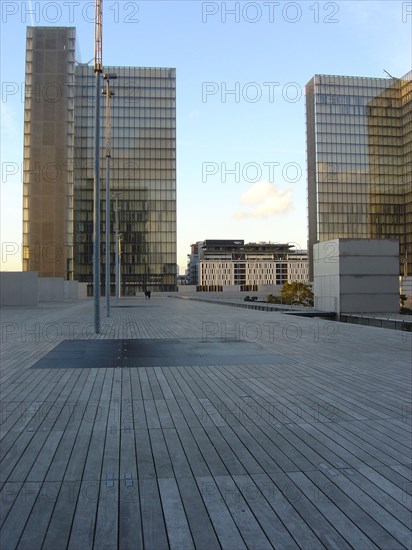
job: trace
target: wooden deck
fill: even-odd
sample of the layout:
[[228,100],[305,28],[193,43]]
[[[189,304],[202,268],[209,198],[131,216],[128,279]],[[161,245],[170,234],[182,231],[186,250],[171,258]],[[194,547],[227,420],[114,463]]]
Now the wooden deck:
[[[218,304],[154,296],[149,302],[139,298],[122,301],[107,319],[102,308],[102,335],[93,334],[93,302],[2,309],[0,516],[1,549],[174,549],[314,549],[377,548],[388,550],[412,548],[411,521],[411,333],[288,316],[281,313],[227,307]],[[118,356],[111,346],[111,368],[101,346],[88,365],[78,344],[69,346],[72,351],[59,366],[58,344],[63,340],[119,340]],[[150,340],[140,349],[138,340]]]

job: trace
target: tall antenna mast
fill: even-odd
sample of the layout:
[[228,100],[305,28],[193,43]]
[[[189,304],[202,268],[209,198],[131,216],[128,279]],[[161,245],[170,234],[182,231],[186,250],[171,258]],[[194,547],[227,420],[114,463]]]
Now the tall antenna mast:
[[95,3],[95,52],[94,71],[101,73],[102,71],[102,0],[96,0]]

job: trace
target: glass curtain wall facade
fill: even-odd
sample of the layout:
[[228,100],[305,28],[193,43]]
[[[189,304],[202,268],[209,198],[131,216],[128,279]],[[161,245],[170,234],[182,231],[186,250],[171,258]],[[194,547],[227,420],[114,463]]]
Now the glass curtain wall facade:
[[373,78],[317,75],[306,85],[307,149],[308,177],[308,219],[310,280],[313,280],[313,247],[315,243],[337,238],[394,238],[400,241],[400,274],[411,274],[411,161],[411,73],[401,79]]
[[[24,270],[38,271],[40,276],[62,277],[88,283],[92,294],[93,266],[93,209],[95,110],[95,75],[92,67],[75,62],[76,29],[67,27],[29,27],[27,31],[24,149],[23,232]],[[117,194],[119,231],[121,238],[121,295],[132,295],[145,290],[160,291],[173,291],[177,289],[176,238],[176,80],[174,68],[104,67],[104,72],[117,75],[117,79],[109,82],[114,95],[111,99],[111,132],[110,195]],[[101,182],[101,284],[105,289],[105,262],[110,261],[112,295],[115,288],[115,199],[111,199],[110,218],[110,250],[106,251],[105,219],[106,151],[105,145],[106,101],[102,93],[100,118]],[[102,91],[106,82],[102,79]]]
[[69,280],[73,278],[73,164],[74,118],[75,28],[27,27],[26,43],[23,188],[23,271],[37,271],[40,277],[62,277]]
[[[176,81],[175,68],[105,67],[104,72],[117,75],[117,79],[110,82],[110,87],[114,94],[111,100],[111,149],[110,174],[111,206],[110,210],[111,242],[110,256],[112,293],[114,293],[115,271],[115,201],[113,194],[117,195],[119,230],[121,237],[121,253],[120,262],[122,295],[133,295],[145,290],[160,291],[176,291],[177,266],[176,261]],[[76,68],[75,129],[75,163],[74,176],[75,197],[74,201],[75,279],[92,284],[93,190],[94,164],[94,132],[95,76],[91,67],[79,64]],[[106,175],[105,152],[105,95],[101,102],[101,193],[102,285],[105,280],[104,264],[107,258],[105,247],[105,189]]]

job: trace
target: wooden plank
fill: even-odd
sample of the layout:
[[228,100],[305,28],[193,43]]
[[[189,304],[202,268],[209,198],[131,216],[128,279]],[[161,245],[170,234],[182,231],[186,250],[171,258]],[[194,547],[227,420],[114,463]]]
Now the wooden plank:
[[302,453],[312,464],[315,468],[319,468],[319,466],[326,463],[338,468],[343,468],[348,467],[349,463],[348,461],[344,460],[345,456],[337,451],[331,450],[321,439],[317,439],[315,434],[311,437],[307,437],[307,433],[302,429],[300,424],[291,424],[277,429],[277,431],[285,437],[291,445],[292,445]]
[[51,482],[43,484],[33,507],[18,544],[18,549],[31,550],[35,548],[42,548],[43,542],[48,531],[49,523],[61,489],[61,482]]
[[[338,503],[338,506],[351,521],[360,528],[363,533],[379,548],[404,548],[400,543],[396,541],[390,533],[384,528],[380,524],[376,516],[372,517],[368,512],[370,510],[364,510],[357,500],[352,498],[357,494],[361,494],[361,492],[357,492],[355,487],[348,489],[348,485],[340,482],[340,474],[336,471],[331,474],[318,471],[310,471],[305,474],[317,487],[321,487],[324,494],[333,501]],[[383,518],[382,511],[379,511],[379,516]]]
[[67,546],[68,550],[77,550],[81,548],[93,548],[95,528],[97,506],[99,494],[99,481],[84,480],[78,484],[79,488],[76,494],[75,507],[75,511],[69,536],[66,540],[68,541]]
[[223,550],[232,550],[235,548],[238,550],[247,550],[246,544],[240,532],[239,527],[235,522],[229,510],[225,501],[222,497],[214,477],[208,476],[195,478],[205,506],[211,519],[216,535]]
[[403,490],[397,487],[371,468],[365,466],[359,471],[351,469],[342,470],[342,474],[350,479],[359,488],[370,497],[381,507],[394,516],[395,520],[402,522],[408,529],[411,525],[411,516],[412,506],[411,502],[408,503]]
[[205,399],[208,397],[199,386],[196,382],[196,374],[198,369],[195,367],[179,367],[171,370],[171,375],[174,377],[175,383],[179,389],[179,393],[176,393],[176,388],[174,388],[174,392],[176,399],[186,398],[191,397],[196,400]]
[[[377,548],[373,543],[358,526],[341,511],[338,504],[343,500],[343,496],[336,491],[321,483],[319,485],[315,484],[301,472],[293,472],[288,474],[289,478],[293,481],[297,489],[293,502],[294,506],[305,520],[322,540],[326,547],[335,549],[346,548],[368,549]],[[319,515],[313,511],[318,509]]]
[[10,510],[13,506],[19,494],[23,484],[21,481],[17,483],[2,483],[0,491],[0,500],[1,504],[0,509],[0,529],[3,524]]
[[175,399],[172,389],[169,384],[165,376],[161,367],[154,367],[154,373],[156,374],[157,380],[162,392],[162,399],[168,400],[169,399]]
[[134,429],[135,437],[136,451],[137,467],[137,471],[139,479],[151,479],[156,477],[156,470],[151,445],[151,443],[148,430]]
[[308,460],[300,450],[289,443],[285,436],[285,431],[278,427],[267,425],[264,430],[257,426],[253,433],[254,437],[265,450],[269,453],[273,460],[278,466],[279,469],[285,472],[310,469],[314,467],[312,463]]
[[47,395],[44,397],[44,387],[36,389],[36,393],[31,393],[29,398],[25,401],[15,401],[16,406],[12,415],[10,415],[2,427],[3,435],[3,439],[1,443],[2,447],[3,453],[10,448],[20,435],[23,432],[27,430],[34,432],[39,421],[39,410],[41,406],[44,410],[47,406],[47,400],[60,384],[65,384],[70,379],[70,375],[66,372],[66,376],[60,377],[59,382],[55,385],[52,383],[47,384]]
[[136,548],[144,548],[142,522],[140,506],[140,502],[139,487],[137,478],[133,476],[129,477],[130,472],[126,472],[120,481],[119,504],[118,546],[119,550],[129,550],[132,546]]
[[162,400],[163,398],[163,394],[162,389],[156,376],[156,374],[153,370],[153,368],[149,369],[146,370],[151,390],[153,395],[153,399],[156,401],[157,400]]
[[188,427],[195,428],[195,427],[200,428],[202,424],[200,420],[204,410],[200,403],[198,401],[195,403],[186,399],[180,399],[175,401],[176,402],[181,412]]
[[315,532],[315,526],[308,524],[305,520],[305,516],[301,514],[297,504],[300,499],[300,494],[298,489],[288,476],[280,471],[269,476],[265,474],[254,474],[251,477],[276,515],[282,523],[299,548],[323,548],[323,544]]
[[161,424],[158,415],[156,406],[154,400],[150,399],[145,399],[143,402],[143,406],[144,406],[147,425],[147,429],[157,429],[161,428]]
[[133,421],[133,425],[135,430],[147,430],[147,425],[146,414],[143,400],[133,400],[132,405]]
[[250,476],[233,476],[233,479],[236,484],[237,488],[234,492],[232,498],[237,498],[237,490],[254,515],[271,544],[274,548],[289,549],[296,549],[300,546],[295,541],[270,504],[274,494],[272,490],[267,490],[265,494]]
[[176,378],[178,376],[179,368],[162,368],[162,371],[175,399],[185,399],[185,393],[181,388]]
[[[230,446],[231,449],[248,473],[263,473],[264,471],[258,460],[254,459],[256,455],[255,450],[258,446],[255,441],[248,447],[245,443],[249,442],[247,440],[241,439],[231,427],[220,427],[219,430],[222,435]],[[272,460],[270,464],[273,464]]]
[[185,452],[187,460],[189,463],[194,476],[205,476],[210,475],[210,471],[208,465],[205,460],[198,445],[189,428],[178,427],[177,430],[178,435]]
[[168,538],[171,550],[182,550],[180,549],[190,550],[195,548],[185,511],[175,479],[163,478],[158,480],[160,494],[163,512],[165,520]]
[[210,470],[213,476],[222,475],[228,475],[228,470],[219,454],[203,428],[191,428],[191,432],[197,444],[205,462]]
[[27,481],[36,482],[34,481],[43,482],[63,435],[63,431],[51,431],[49,434],[40,452],[37,456],[35,461],[27,477]]
[[[302,439],[307,441],[309,445],[316,445],[317,442],[341,457],[342,460],[350,466],[355,468],[360,467],[366,463],[372,466],[377,467],[382,466],[381,462],[337,433],[332,431],[322,423],[313,425],[307,424],[303,424],[294,428],[294,430]],[[304,432],[308,433],[310,437],[309,440]]]
[[157,414],[162,429],[174,428],[174,423],[169,411],[166,401],[163,399],[156,399],[155,403]]
[[381,452],[397,461],[402,462],[407,461],[411,456],[411,449],[407,446],[402,444],[398,438],[396,445],[392,438],[385,437],[380,428],[376,426],[366,426],[362,423],[342,423],[341,427],[356,442],[365,442],[368,446],[368,448],[373,447],[380,450]]
[[163,433],[169,454],[170,459],[173,469],[175,478],[187,477],[191,477],[192,475],[191,469],[184,449],[182,445],[179,437],[175,429],[164,429]]
[[[84,406],[77,406],[76,410],[76,414],[70,417],[70,428],[65,430],[46,476],[46,481],[62,481],[66,473],[67,466],[72,456],[72,451],[75,446],[79,428],[82,422],[83,417],[81,412],[85,410]],[[77,475],[74,471],[81,469],[82,465],[79,455],[73,455],[73,473],[69,471],[68,475],[71,476],[70,480],[76,479]],[[92,407],[91,410],[87,410],[87,422],[90,422],[89,414],[95,414],[99,409]],[[87,442],[87,435],[83,435],[79,441],[78,445]]]
[[100,484],[100,490],[98,498],[97,512],[95,530],[94,547],[104,550],[110,550],[117,547],[118,541],[118,518],[119,496],[119,480],[106,472],[106,476],[103,474]]
[[154,397],[151,388],[146,368],[138,368],[140,384],[142,395],[143,400],[148,400],[153,401]]
[[41,483],[33,482],[26,483],[22,483],[18,494],[1,528],[1,546],[5,549],[12,549],[16,548],[26,523],[30,516],[34,504],[41,489]]
[[184,428],[188,427],[186,416],[182,410],[181,403],[184,399],[175,400],[170,398],[167,402],[167,406],[175,427],[177,428],[180,427]]
[[104,444],[106,433],[100,429],[95,429],[92,433],[89,447],[85,462],[82,478],[82,480],[93,481],[100,479],[104,449]]
[[155,465],[156,473],[157,478],[170,478],[174,476],[173,469],[170,459],[169,453],[163,435],[162,430],[158,429],[149,430],[150,442],[153,456],[153,460]]
[[141,506],[142,523],[144,548],[160,550],[169,550],[169,546],[167,532],[161,503],[159,493],[157,481],[153,479],[139,479],[139,490]]
[[242,463],[230,447],[226,441],[221,434],[217,427],[210,427],[206,426],[204,429],[210,440],[212,444],[218,453],[225,466],[231,475],[241,474],[245,474],[246,472],[245,468]]
[[[244,428],[245,427],[240,425],[236,427],[233,427],[233,431],[237,434],[238,438],[246,445],[250,453],[252,453],[259,465],[262,473],[277,472],[282,470],[273,458],[266,446],[262,446],[253,436],[255,431],[249,427],[249,431]],[[254,473],[261,473],[259,472],[253,472],[248,468],[247,470],[249,474]]]
[[[368,495],[365,489],[366,482],[361,482],[361,476],[357,477],[355,471],[353,480],[339,471],[332,472],[326,471],[325,474],[334,484],[350,498],[380,526],[377,534],[381,541],[387,540],[386,547],[391,547],[395,548],[404,545],[407,549],[411,542],[411,531],[394,516],[395,508],[392,513],[385,510],[385,504],[389,499],[379,490],[372,491],[374,496],[379,495],[379,503]],[[379,536],[379,531],[383,532]],[[371,490],[370,485],[367,489]]]
[[196,550],[204,550],[219,549],[220,545],[212,522],[200,493],[195,480],[191,477],[181,477],[176,479],[187,520]]

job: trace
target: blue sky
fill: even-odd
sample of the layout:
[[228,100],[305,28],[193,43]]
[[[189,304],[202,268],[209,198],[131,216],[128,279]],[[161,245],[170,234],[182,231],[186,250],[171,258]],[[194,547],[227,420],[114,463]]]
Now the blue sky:
[[[103,31],[103,65],[160,66],[177,68],[177,137],[178,263],[183,274],[191,243],[210,238],[242,239],[248,241],[291,242],[304,249],[307,240],[305,110],[304,86],[314,74],[325,74],[385,77],[384,69],[398,78],[411,69],[412,1],[348,1],[326,2],[241,1],[235,2],[104,0]],[[55,26],[76,26],[80,61],[87,62],[94,56],[93,2],[80,0],[18,2],[3,0],[1,4],[1,160],[2,166],[1,211],[2,271],[20,269],[21,263],[23,120],[24,112],[23,93],[26,27],[30,25]]]

